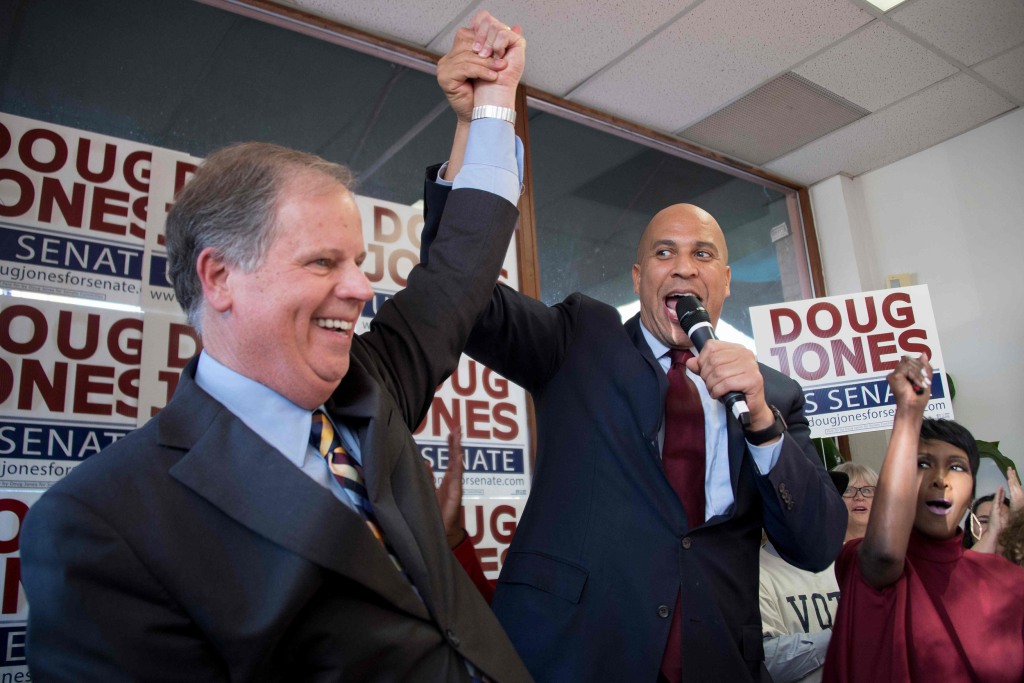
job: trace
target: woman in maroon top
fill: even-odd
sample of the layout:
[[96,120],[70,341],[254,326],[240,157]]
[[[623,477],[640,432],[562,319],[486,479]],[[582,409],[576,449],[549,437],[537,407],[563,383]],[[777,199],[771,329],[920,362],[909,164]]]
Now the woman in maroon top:
[[965,551],[961,544],[959,524],[972,500],[979,455],[973,438],[966,429],[952,421],[923,419],[932,372],[927,358],[904,358],[888,378],[897,406],[890,443],[880,477],[865,538],[846,543],[835,565],[842,596],[824,670],[823,681],[939,681],[943,683],[1021,681],[1024,677],[1024,569],[996,555]]

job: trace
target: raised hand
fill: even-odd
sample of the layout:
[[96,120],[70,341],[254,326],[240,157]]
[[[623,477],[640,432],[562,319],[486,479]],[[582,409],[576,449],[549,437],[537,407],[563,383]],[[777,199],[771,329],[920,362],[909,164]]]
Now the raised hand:
[[1022,489],[1021,483],[1014,468],[1011,467],[1007,469],[1006,475],[1008,484],[1007,487],[1011,513],[1017,513],[1024,508],[1024,489]]
[[482,57],[488,57],[492,55],[503,58],[506,62],[505,68],[499,71],[495,81],[479,81],[475,93],[475,105],[494,105],[515,108],[515,91],[522,76],[525,65],[526,40],[522,36],[520,27],[511,27],[498,20],[485,11],[480,9],[474,17],[471,26],[474,37],[472,48],[478,48],[477,53]]
[[437,80],[460,124],[469,124],[474,103],[474,80],[494,82],[498,77],[498,72],[507,66],[506,60],[495,56],[484,57],[473,49],[475,34],[470,28],[460,28],[456,33],[451,50],[439,60],[437,74]]
[[448,438],[448,460],[446,470],[441,482],[435,492],[439,505],[449,547],[454,548],[466,538],[466,533],[460,523],[460,515],[462,508],[463,487],[462,478],[464,470],[461,427],[456,426],[450,432]]
[[930,382],[933,371],[927,355],[922,354],[917,358],[903,356],[895,369],[886,377],[896,401],[897,410],[912,411],[921,416],[930,398]]

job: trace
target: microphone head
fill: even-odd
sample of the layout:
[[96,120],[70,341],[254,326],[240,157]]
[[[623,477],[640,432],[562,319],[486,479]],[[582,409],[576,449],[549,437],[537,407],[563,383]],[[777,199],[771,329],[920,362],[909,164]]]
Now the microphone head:
[[702,305],[697,297],[691,294],[687,294],[676,298],[677,302],[675,306],[679,322],[683,329],[688,334],[691,329],[697,324],[703,322],[710,322],[709,316],[706,310]]

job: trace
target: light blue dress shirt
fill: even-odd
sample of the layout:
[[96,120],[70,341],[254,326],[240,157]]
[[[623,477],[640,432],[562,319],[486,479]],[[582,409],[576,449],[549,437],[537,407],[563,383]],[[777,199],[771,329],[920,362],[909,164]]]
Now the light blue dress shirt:
[[[705,488],[705,521],[714,516],[729,513],[735,501],[731,485],[726,408],[721,401],[711,398],[702,377],[687,370],[687,375],[692,379],[700,394],[705,417],[706,463]],[[781,452],[782,438],[774,443],[764,446],[747,445],[759,474],[768,474],[777,462]],[[663,370],[667,373],[671,365],[670,349],[654,337],[641,322],[641,329],[647,343]],[[664,427],[663,423],[658,439],[660,454],[664,439]]]

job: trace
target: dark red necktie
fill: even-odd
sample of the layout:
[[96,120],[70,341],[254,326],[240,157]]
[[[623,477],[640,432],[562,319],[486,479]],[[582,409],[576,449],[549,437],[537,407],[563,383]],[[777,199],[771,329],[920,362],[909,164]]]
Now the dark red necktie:
[[[662,455],[662,462],[667,479],[683,505],[691,530],[704,523],[705,505],[705,465],[706,455],[704,415],[700,394],[695,384],[686,374],[685,362],[694,355],[688,350],[671,350],[672,364],[668,373],[669,387],[666,398],[665,415],[665,431]],[[681,681],[681,602],[677,595],[669,637],[661,665],[661,676],[672,683]]]

